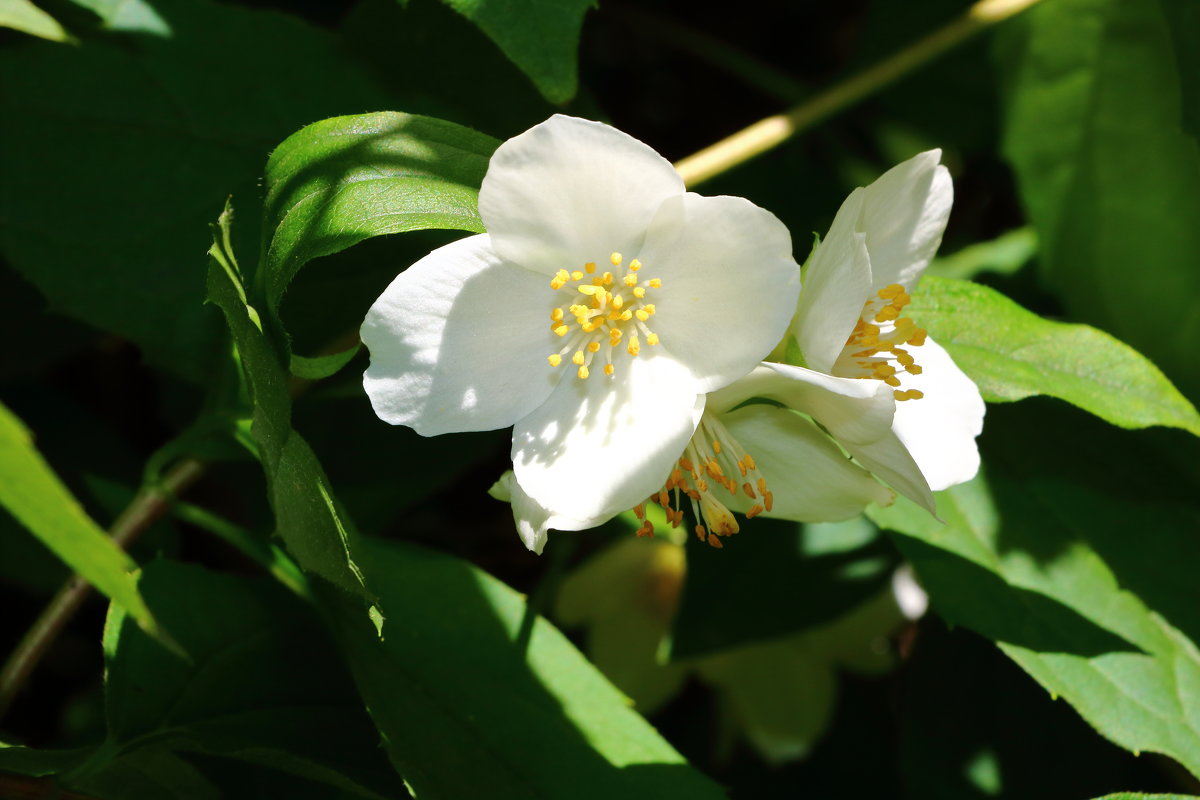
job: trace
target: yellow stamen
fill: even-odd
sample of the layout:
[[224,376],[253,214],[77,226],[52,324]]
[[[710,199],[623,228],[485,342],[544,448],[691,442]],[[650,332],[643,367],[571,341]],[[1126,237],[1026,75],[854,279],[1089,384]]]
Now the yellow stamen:
[[547,357],[549,364],[553,367],[557,367],[560,365],[562,360],[561,355],[557,354],[552,354]]

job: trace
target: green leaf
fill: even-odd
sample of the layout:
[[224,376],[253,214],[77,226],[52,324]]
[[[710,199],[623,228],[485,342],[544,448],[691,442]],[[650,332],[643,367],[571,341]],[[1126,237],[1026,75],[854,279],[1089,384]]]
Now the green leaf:
[[248,304],[239,269],[231,249],[232,211],[227,207],[214,229],[214,243],[210,251],[209,300],[223,311],[239,355],[253,409],[252,432],[267,479],[269,498],[276,517],[276,529],[300,567],[366,599],[371,598],[353,552],[353,532],[347,528],[340,515],[325,474],[308,444],[291,426],[291,400],[288,389],[288,377],[280,356],[265,336],[258,311]]
[[568,797],[577,798],[650,797],[721,798],[717,786],[693,770],[551,624],[538,617],[524,646],[520,635],[527,605],[516,592],[462,560],[406,545],[366,540],[370,558],[364,562],[372,585],[378,589],[386,617],[379,632],[364,608],[340,598],[329,598],[340,607],[335,627],[366,704],[384,738],[390,756],[418,797]]
[[28,0],[0,0],[0,27],[6,27],[24,32],[50,41],[61,42],[69,41],[71,37],[53,17]]
[[1121,792],[1103,796],[1096,800],[1197,800],[1196,795],[1164,794],[1149,794],[1125,792]]
[[1194,265],[1200,246],[1200,153],[1195,132],[1198,82],[1194,73],[1194,27],[1172,32],[1172,23],[1197,18],[1172,0],[1065,0],[1039,4],[999,31],[1001,78],[1006,83],[1004,151],[1016,170],[1022,199],[1042,243],[1041,262],[1046,276],[1076,318],[1102,326],[1158,363],[1191,397],[1200,393],[1200,360],[1195,358],[1195,343],[1200,340],[1200,272]]
[[300,356],[293,353],[290,358],[290,372],[298,378],[309,380],[320,380],[334,375],[353,359],[361,349],[361,342],[345,350],[324,356],[308,357]]
[[510,0],[500,3],[483,0],[443,0],[446,4],[478,26],[532,81],[545,98],[552,103],[561,104],[571,100],[577,91],[578,78],[577,53],[584,13],[596,4],[595,0],[560,0],[554,3],[540,3],[535,0]]
[[262,268],[268,308],[276,315],[288,284],[309,260],[339,252],[370,237],[426,229],[484,231],[477,210],[477,192],[497,141],[475,131],[442,120],[394,112],[385,112],[324,120],[294,133],[273,152],[266,168],[265,229],[271,233]]
[[1064,406],[1035,402],[992,407],[981,443],[988,476],[938,494],[938,509],[944,526],[903,500],[870,514],[880,526],[891,529],[902,552],[913,563],[939,614],[952,624],[966,626],[990,638],[1053,695],[1065,698],[1098,732],[1127,749],[1165,753],[1200,775],[1200,586],[1195,579],[1195,564],[1200,562],[1200,510],[1195,501],[1194,465],[1200,454],[1195,438],[1169,431],[1128,432],[1116,430]]
[[153,6],[144,0],[72,0],[75,4],[89,9],[99,16],[105,28],[115,31],[150,34],[169,38],[173,32],[171,27]]
[[866,520],[807,525],[758,518],[746,527],[746,532],[720,551],[689,538],[687,576],[671,636],[671,660],[682,660],[796,632],[831,621],[879,592],[889,579],[896,564],[894,552]]
[[981,274],[989,273],[1007,276],[1014,274],[1031,261],[1037,252],[1038,245],[1036,232],[1030,227],[1023,227],[1008,232],[992,240],[968,246],[952,254],[939,256],[933,260],[929,267],[928,275],[937,277],[970,280]]
[[[0,209],[0,250],[11,265],[46,295],[52,309],[133,341],[151,363],[198,382],[206,380],[220,356],[221,323],[203,307],[205,230],[231,192],[248,205],[262,193],[257,185],[265,158],[275,144],[310,120],[387,104],[386,95],[347,59],[332,36],[288,15],[202,0],[153,0],[153,7],[172,30],[171,37],[99,35],[70,48],[34,40],[0,50],[0,118]],[[242,245],[258,242],[257,214],[247,213]],[[69,202],[67,198],[93,198],[95,202]]]
[[129,611],[143,628],[160,636],[164,636],[139,591],[133,574],[138,566],[86,513],[34,447],[31,436],[18,419],[4,406],[0,404],[0,503],[22,524],[44,544],[100,591]]
[[191,657],[190,663],[157,648],[118,611],[111,613],[105,630],[107,742],[85,767],[71,772],[72,785],[93,785],[101,774],[112,778],[113,766],[134,755],[144,759],[147,751],[211,754],[266,766],[370,798],[406,796],[401,782],[379,751],[376,731],[361,706],[349,676],[311,610],[270,582],[210,572],[203,568],[160,560],[145,567],[141,589],[160,608],[164,623],[180,631],[180,641]]
[[993,402],[1014,401],[1040,394],[1062,399],[1123,428],[1141,428],[1157,425],[1176,427],[1200,435],[1200,415],[1150,360],[1108,334],[1085,325],[1054,322],[1040,318],[990,288],[968,282],[932,277],[923,280],[913,296],[910,315],[950,352],[958,366],[975,381],[986,399]]

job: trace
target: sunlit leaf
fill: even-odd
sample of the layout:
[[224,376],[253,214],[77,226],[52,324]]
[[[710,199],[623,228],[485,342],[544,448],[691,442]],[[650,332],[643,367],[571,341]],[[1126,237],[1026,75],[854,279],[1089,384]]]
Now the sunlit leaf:
[[50,41],[63,42],[69,40],[69,35],[52,16],[28,0],[0,0],[0,26],[18,30]]
[[1129,750],[1166,753],[1200,775],[1200,584],[1195,579],[1195,564],[1200,562],[1200,510],[1195,501],[1193,476],[1172,462],[1195,463],[1196,441],[1173,431],[1165,443],[1179,453],[1161,450],[1168,432],[1121,432],[1066,408],[1042,403],[992,407],[982,443],[988,475],[937,495],[941,524],[906,500],[872,512],[873,520],[896,533],[894,539],[916,568],[937,612],[951,623],[972,629],[992,639],[1052,694],[1066,699],[1100,733]]
[[18,419],[5,407],[0,404],[0,503],[31,533],[99,590],[128,610],[146,631],[159,632],[158,626],[138,589],[134,574],[137,564],[86,513],[34,447],[31,436]]
[[370,558],[363,562],[372,586],[377,589],[385,617],[379,630],[361,606],[342,601],[336,629],[368,708],[383,736],[390,756],[419,797],[570,797],[574,798],[655,797],[715,798],[723,796],[717,786],[693,770],[551,624],[538,617],[524,634],[525,599],[467,562],[408,545],[367,541]]
[[[1006,122],[1003,150],[1016,168],[1021,196],[1042,243],[1039,260],[1048,279],[1078,319],[1100,325],[1156,361],[1189,395],[1200,390],[1200,361],[1194,355],[1200,336],[1200,272],[1194,265],[1200,247],[1200,155],[1194,126],[1200,85],[1195,76],[1195,28],[1185,24],[1198,16],[1182,7],[1195,4],[1149,0],[1062,0],[1038,4],[1001,31],[1000,75],[1005,86]],[[1172,31],[1172,23],[1185,23],[1184,29]]]
[[1133,429],[1158,425],[1182,428],[1200,436],[1200,415],[1151,361],[1113,337],[1088,325],[1054,322],[1038,317],[990,288],[969,282],[929,277],[916,290],[908,313],[951,353],[957,365],[972,378],[988,401],[1013,401],[1041,394],[1065,400],[1116,425]]

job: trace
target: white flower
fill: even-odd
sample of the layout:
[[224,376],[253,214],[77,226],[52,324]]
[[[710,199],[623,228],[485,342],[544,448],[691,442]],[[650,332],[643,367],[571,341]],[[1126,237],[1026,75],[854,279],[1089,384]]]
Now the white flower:
[[[558,115],[499,146],[479,192],[480,215],[488,232],[440,248],[401,273],[369,310],[360,333],[373,358],[363,384],[377,414],[388,423],[409,425],[423,435],[514,427],[512,452],[516,488],[538,506],[549,525],[567,530],[587,528],[639,503],[658,487],[692,436],[704,409],[705,395],[749,373],[780,339],[794,311],[800,281],[787,230],[773,215],[742,199],[688,194],[670,163],[639,141],[599,123]],[[540,552],[546,526],[525,526],[527,546]]]
[[[841,206],[825,239],[817,247],[806,269],[805,285],[791,331],[810,371],[892,386],[896,401],[891,437],[856,447],[844,442],[857,460],[897,489],[933,510],[929,489],[937,491],[973,478],[979,467],[979,455],[974,438],[981,432],[985,406],[976,386],[916,323],[902,315],[910,294],[938,248],[952,205],[953,191],[949,173],[940,163],[939,149],[920,154],[892,168],[868,187],[855,189]],[[913,476],[911,465],[914,459],[921,475]]]

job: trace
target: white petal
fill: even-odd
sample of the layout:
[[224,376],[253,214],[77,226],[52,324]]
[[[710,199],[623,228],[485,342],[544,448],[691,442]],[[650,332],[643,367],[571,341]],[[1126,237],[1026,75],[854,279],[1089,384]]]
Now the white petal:
[[[876,441],[863,444],[843,443],[847,450],[866,468],[893,488],[936,516],[936,504],[926,479],[919,466],[895,433],[889,430],[885,436]],[[898,408],[904,403],[896,403]]]
[[655,304],[657,312],[649,323],[660,337],[664,348],[689,367],[705,391],[718,388],[746,374],[780,341],[795,311],[799,286],[799,268],[792,257],[790,233],[774,215],[739,197],[706,197],[690,193],[666,200],[651,226],[638,257],[644,264],[641,275],[662,278],[662,289],[651,290],[645,299]]
[[664,199],[684,192],[683,182],[670,163],[645,144],[609,126],[595,122],[558,115],[503,143],[492,157],[479,194],[480,214],[499,254],[529,269],[551,274],[561,268],[578,269],[587,261],[606,262],[613,251],[634,256],[641,246],[646,229]]
[[865,235],[856,231],[862,207],[865,189],[856,189],[843,203],[826,237],[822,240],[808,265],[792,331],[809,367],[822,372],[829,372],[853,330],[872,289],[872,268]]
[[859,230],[867,233],[875,290],[891,284],[900,284],[911,289],[938,249],[950,212],[953,199],[953,186],[948,170],[939,164],[941,151],[934,149],[920,154],[892,168],[866,188]]
[[753,397],[762,397],[774,400],[813,417],[844,445],[869,443],[890,435],[895,405],[892,389],[879,381],[841,378],[803,368],[765,362],[747,376],[726,388],[710,394],[706,407],[710,413],[722,413]]
[[502,260],[491,249],[488,235],[476,235],[439,248],[400,274],[369,309],[360,334],[371,354],[371,363],[364,375],[364,387],[378,416],[391,424],[409,425],[425,437],[449,432],[497,429],[509,426],[545,401],[561,373],[549,366],[546,358],[558,341],[549,330],[549,314],[554,297],[544,277]]
[[[744,450],[751,454],[774,496],[774,509],[768,516],[807,522],[835,521],[857,516],[871,502],[887,505],[893,501],[893,494],[864,470],[852,462],[815,424],[795,413],[774,406],[755,404],[721,415],[721,421]],[[741,511],[748,505],[743,499],[728,504]],[[719,499],[725,500],[726,495],[718,494]]]
[[893,426],[896,433],[918,464],[931,489],[938,491],[971,479],[978,470],[980,460],[975,438],[981,432],[985,406],[977,387],[954,363],[948,353],[931,339],[927,339],[925,344],[910,350],[923,369],[920,375],[907,375],[903,377],[902,389],[917,389],[925,393],[922,399],[898,402]]
[[527,548],[536,554],[541,555],[547,539],[548,529],[554,529],[568,531],[584,530],[600,524],[605,520],[578,520],[554,514],[533,500],[516,481],[514,473],[510,470],[505,473],[488,494],[511,503],[512,511],[518,534]]
[[595,367],[590,378],[582,381],[569,372],[544,404],[514,426],[512,454],[517,481],[530,496],[554,514],[580,520],[605,519],[636,505],[660,488],[693,433],[705,403],[689,373],[673,359],[646,348],[639,357],[622,361],[619,372],[610,379]]

